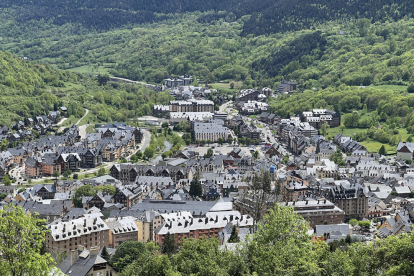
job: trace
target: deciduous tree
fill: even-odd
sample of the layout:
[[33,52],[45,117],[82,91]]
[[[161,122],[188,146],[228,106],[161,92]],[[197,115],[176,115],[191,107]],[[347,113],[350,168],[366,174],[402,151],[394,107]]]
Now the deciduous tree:
[[44,220],[38,218],[38,214],[35,212],[28,217],[20,206],[16,207],[12,204],[3,207],[0,211],[0,250],[1,254],[0,263],[0,275],[26,276],[27,275],[47,275],[52,267],[53,260],[48,253],[41,254],[41,250],[45,241],[45,236],[47,232]]

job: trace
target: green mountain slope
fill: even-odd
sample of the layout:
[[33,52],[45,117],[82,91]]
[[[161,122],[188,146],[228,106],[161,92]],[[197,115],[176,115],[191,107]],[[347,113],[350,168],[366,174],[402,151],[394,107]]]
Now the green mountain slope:
[[304,89],[323,88],[333,85],[407,84],[413,81],[412,76],[413,20],[401,20],[397,22],[371,24],[369,20],[363,19],[353,22],[328,22],[315,27],[319,30],[307,29],[301,31],[278,34],[241,37],[245,20],[241,19],[229,22],[222,20],[213,24],[196,22],[198,17],[209,14],[192,13],[158,23],[138,25],[134,28],[97,33],[69,24],[59,27],[48,24],[30,26],[14,22],[0,26],[0,33],[3,39],[0,48],[42,62],[55,63],[59,68],[67,69],[86,65],[95,68],[105,67],[113,75],[160,84],[165,77],[187,73],[197,76],[202,81],[239,80],[245,83],[244,87],[269,86],[275,88],[282,78],[297,80]]
[[91,111],[87,119],[83,124],[96,122],[123,121],[139,116],[151,114],[153,104],[167,104],[170,98],[167,92],[158,93],[140,86],[114,83],[99,86],[95,78],[89,78],[67,71],[60,70],[51,65],[44,65],[21,59],[13,54],[5,52],[0,52],[0,126],[10,125],[14,122],[36,116],[45,115],[63,105],[67,106],[70,119],[68,123],[73,123],[83,116],[85,107]]
[[100,30],[105,30],[116,27],[139,23],[151,22],[168,18],[167,14],[181,13],[199,11],[203,12],[211,10],[216,12],[200,20],[214,20],[223,17],[216,11],[225,11],[239,18],[245,15],[253,15],[244,26],[242,35],[254,34],[256,35],[289,31],[312,27],[314,24],[339,19],[344,20],[366,18],[381,22],[400,20],[405,17],[412,17],[414,2],[406,0],[338,0],[334,1],[328,0],[315,0],[311,1],[301,0],[244,0],[240,1],[232,0],[211,0],[207,1],[197,0],[177,0],[173,1],[165,0],[128,0],[120,1],[98,0],[80,0],[76,1],[68,0],[1,0],[0,9],[13,13],[15,18],[20,22],[28,22],[32,20],[50,20],[57,25],[62,25],[68,23],[79,23],[85,27]]

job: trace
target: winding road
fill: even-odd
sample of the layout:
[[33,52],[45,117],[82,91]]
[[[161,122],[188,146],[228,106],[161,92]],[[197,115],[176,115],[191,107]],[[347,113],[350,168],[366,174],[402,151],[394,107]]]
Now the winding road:
[[[81,126],[79,131],[82,138],[85,138],[86,136],[86,127],[89,125],[84,125],[86,126]],[[79,119],[75,125],[79,125],[80,122],[86,117],[89,112],[89,110],[85,108],[85,113],[83,117]],[[64,123],[68,118],[64,118],[56,125],[60,125]],[[66,127],[63,127],[63,126],[59,128],[57,132],[58,133],[62,132]],[[83,137],[82,134],[82,130],[83,132]]]

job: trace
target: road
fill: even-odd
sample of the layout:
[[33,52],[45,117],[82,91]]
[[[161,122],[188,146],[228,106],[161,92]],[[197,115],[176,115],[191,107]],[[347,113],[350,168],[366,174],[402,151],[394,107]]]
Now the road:
[[118,81],[127,83],[138,84],[143,85],[152,90],[157,91],[162,91],[169,88],[163,85],[161,86],[149,84],[144,82],[136,81],[128,79],[116,77],[110,77],[110,79],[114,81]]
[[81,139],[85,139],[86,137],[86,128],[90,125],[88,124],[84,125],[79,127],[79,134],[81,137]]
[[11,179],[15,179],[17,181],[11,185],[19,185],[27,182],[22,180],[25,178],[22,175],[23,172],[24,174],[24,167],[18,167],[14,168],[9,172]]
[[[151,133],[148,131],[144,129],[142,129],[143,133],[144,133],[140,148],[137,150],[140,150],[142,152],[149,146],[151,138]],[[128,160],[130,160],[130,157],[133,155],[131,155],[125,158]]]
[[226,109],[230,106],[229,105],[233,103],[234,102],[230,101],[225,103],[219,107],[219,113],[226,113]]
[[79,125],[79,124],[81,121],[82,120],[86,117],[89,112],[89,110],[85,108],[85,113],[83,117],[79,119],[77,123],[74,125]]
[[[86,138],[86,127],[89,125],[87,125],[83,128],[82,128],[83,126],[80,127],[80,134],[84,140],[85,136]],[[83,117],[79,119],[77,123],[74,125],[79,125],[80,122],[86,117],[89,112],[89,110],[85,108],[85,113]],[[64,118],[57,124],[60,125],[69,118]],[[58,133],[62,132],[66,127],[60,127],[57,132]],[[82,130],[83,132],[83,137],[82,134]]]

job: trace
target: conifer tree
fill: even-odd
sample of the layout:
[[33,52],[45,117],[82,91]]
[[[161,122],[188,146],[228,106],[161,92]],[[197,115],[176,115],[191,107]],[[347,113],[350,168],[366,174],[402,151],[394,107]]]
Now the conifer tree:
[[189,192],[190,196],[195,197],[199,196],[198,197],[202,196],[202,187],[201,183],[198,178],[197,175],[191,182],[190,186],[190,190]]
[[101,257],[107,261],[109,262],[110,260],[110,255],[107,250],[106,246],[104,246],[101,253]]
[[235,225],[234,225],[232,229],[232,232],[230,237],[228,241],[230,243],[236,243],[240,242],[240,238],[239,238],[237,229]]

